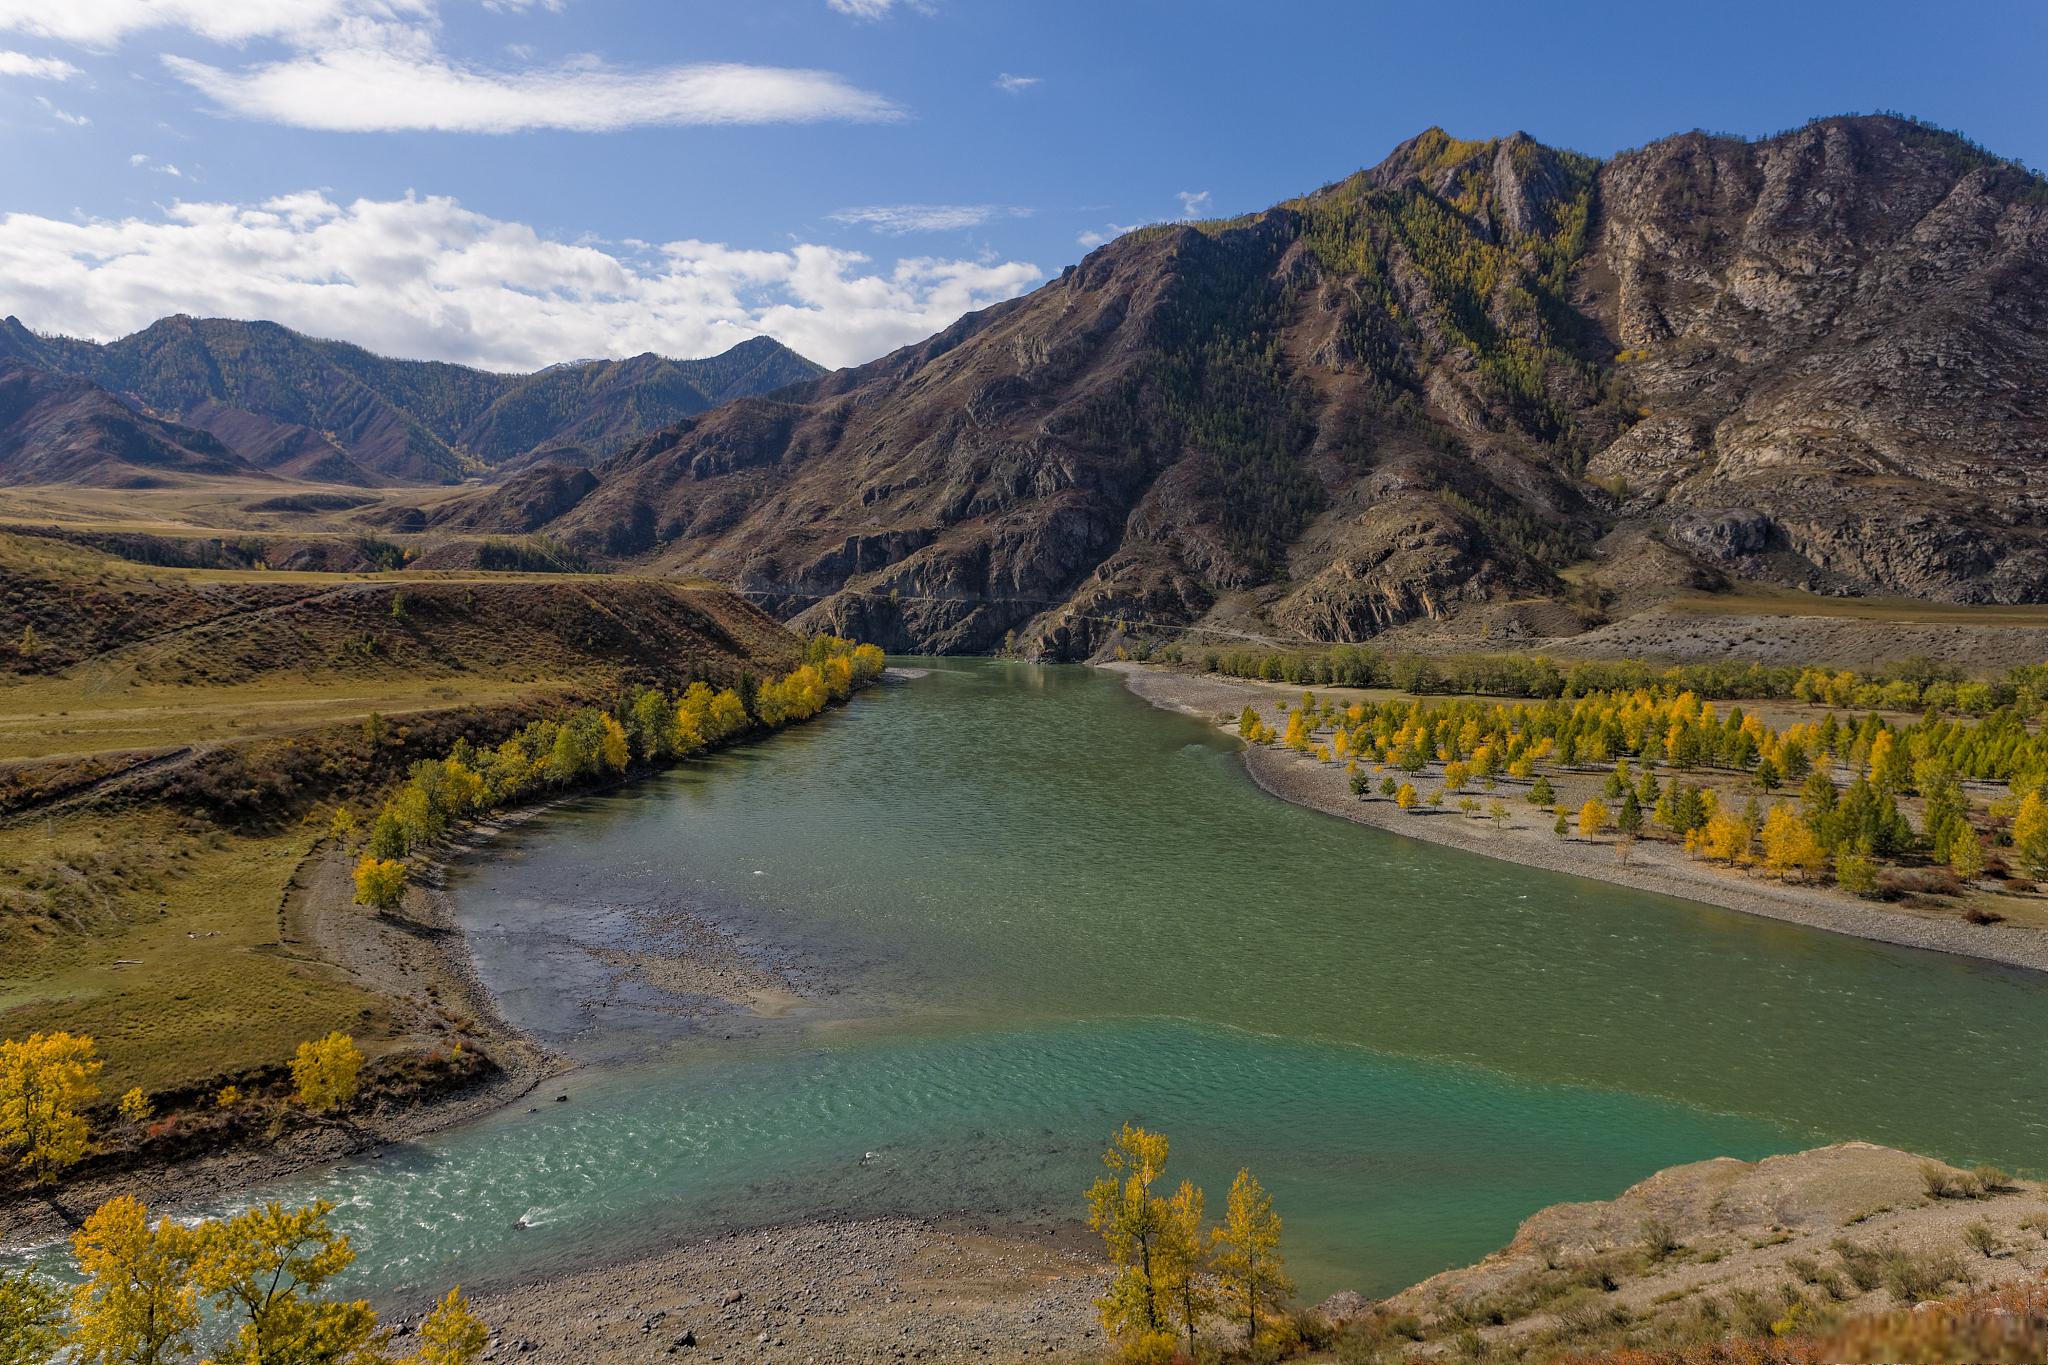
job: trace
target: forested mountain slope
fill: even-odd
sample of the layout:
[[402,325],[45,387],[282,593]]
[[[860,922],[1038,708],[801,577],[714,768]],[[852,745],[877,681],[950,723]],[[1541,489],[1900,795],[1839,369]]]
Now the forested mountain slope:
[[986,650],[1013,632],[1053,655],[1089,652],[1119,618],[1183,623],[1221,612],[1284,636],[1349,640],[1479,600],[1566,594],[1560,571],[1603,549],[1612,579],[1705,584],[1727,573],[1827,591],[2007,602],[2048,597],[2043,525],[2048,284],[2048,185],[1951,134],[1883,115],[1828,119],[1754,143],[1693,132],[1602,162],[1515,137],[1468,143],[1430,129],[1366,172],[1256,215],[1138,230],[1098,250],[1035,293],[972,315],[923,343],[775,396],[740,399],[630,446],[586,480],[539,470],[441,512],[444,525],[540,530],[601,553],[724,577],[786,615],[903,648]]

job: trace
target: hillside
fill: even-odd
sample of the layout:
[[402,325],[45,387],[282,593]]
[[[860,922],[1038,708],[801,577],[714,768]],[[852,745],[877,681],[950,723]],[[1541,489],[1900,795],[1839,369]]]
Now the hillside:
[[107,344],[34,335],[13,317],[0,320],[0,357],[91,381],[149,415],[203,429],[252,464],[290,478],[348,484],[449,483],[505,465],[549,457],[583,464],[604,458],[633,438],[737,397],[765,392],[821,374],[820,368],[766,337],[752,339],[709,359],[677,361],[651,355],[559,365],[532,375],[503,375],[445,363],[387,359],[346,343],[308,338],[276,324],[179,316]]
[[1833,118],[1754,143],[1693,132],[1602,162],[1515,137],[1467,143],[1430,129],[1372,170],[1240,220],[1144,228],[1103,247],[1035,293],[969,316],[929,341],[791,391],[733,402],[625,449],[583,487],[538,470],[438,513],[442,526],[543,531],[590,551],[727,579],[780,614],[907,648],[986,651],[1015,633],[1027,649],[1067,657],[1095,650],[1121,621],[1217,624],[1286,639],[1352,640],[1485,601],[1567,599],[1593,620],[1608,605],[1746,579],[1830,594],[1878,593],[1951,602],[2021,602],[2048,596],[2041,465],[2048,415],[2036,376],[2048,358],[2048,185],[1954,136],[1893,117]]
[[715,588],[613,575],[353,575],[180,569],[144,566],[44,537],[0,538],[0,956],[0,1037],[60,1026],[94,1033],[129,1081],[176,1086],[275,1062],[290,1040],[345,1027],[376,1053],[435,1045],[451,1024],[417,999],[423,982],[372,982],[318,943],[296,943],[282,913],[305,879],[298,869],[339,804],[367,810],[420,759],[444,755],[459,739],[490,747],[526,723],[580,704],[611,705],[633,684],[729,683],[784,672],[801,658],[801,643],[759,610]]
[[176,474],[259,476],[261,472],[205,431],[174,425],[133,412],[94,383],[0,359],[0,484],[63,483],[111,487],[144,487],[160,476]]

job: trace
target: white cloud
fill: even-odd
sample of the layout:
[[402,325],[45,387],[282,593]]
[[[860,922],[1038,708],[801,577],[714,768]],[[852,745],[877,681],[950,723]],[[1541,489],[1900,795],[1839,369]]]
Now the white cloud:
[[1183,191],[1176,193],[1181,205],[1181,217],[1185,219],[1194,219],[1202,217],[1209,210],[1211,202],[1211,191],[1204,190],[1199,192]]
[[50,116],[60,122],[74,126],[82,127],[91,125],[91,119],[87,116],[70,112],[56,105],[46,97],[38,95],[36,101]]
[[288,60],[232,71],[173,55],[162,59],[173,73],[232,113],[303,128],[351,132],[421,130],[499,133],[544,128],[597,132],[651,125],[730,124],[836,120],[879,121],[900,117],[900,110],[881,96],[852,86],[830,72],[730,64],[705,64],[632,71],[587,64],[518,72],[494,71],[458,64],[415,44],[371,43],[323,48]]
[[312,34],[351,17],[384,20],[429,17],[433,0],[0,0],[0,31],[14,31],[91,46],[109,46],[132,33],[167,28],[181,28],[217,42],[237,43],[260,38],[290,38]]
[[1078,234],[1077,241],[1084,248],[1092,249],[1118,237],[1135,230],[1142,225],[1138,224],[1123,225],[1110,223],[1099,229],[1085,230]]
[[882,19],[898,8],[926,15],[935,14],[935,4],[930,0],[827,0],[828,6],[834,11],[859,19],[871,21]]
[[[499,69],[455,60],[438,51],[438,0],[0,0],[0,28],[90,45],[107,45],[135,32],[175,27],[224,44],[273,39],[291,51],[280,59],[230,67],[167,52],[161,59],[172,74],[232,114],[304,128],[351,132],[412,130],[511,132],[532,129],[607,131],[638,126],[888,120],[902,116],[895,104],[830,72],[732,63],[697,63],[645,69],[616,68],[590,57],[554,66],[536,66],[514,53],[517,68]],[[564,0],[483,0],[499,11],[560,10]]]
[[1036,266],[1020,262],[908,258],[883,269],[861,254],[809,243],[771,252],[684,240],[638,250],[547,240],[523,224],[489,218],[440,196],[342,202],[308,191],[251,205],[178,202],[157,218],[69,221],[17,213],[0,217],[0,278],[9,281],[9,308],[38,330],[104,338],[126,334],[172,312],[267,319],[316,335],[346,338],[387,354],[445,359],[497,369],[528,370],[569,357],[659,352],[681,357],[714,353],[750,336],[769,335],[830,366],[855,363],[932,334],[968,311],[1020,293],[1042,278]]
[[985,225],[998,219],[1030,216],[1030,209],[986,204],[968,205],[907,204],[888,206],[874,206],[840,209],[828,215],[831,220],[850,225],[866,226],[878,233],[890,235],[966,229]]
[[184,172],[173,163],[154,163],[146,153],[135,153],[128,158],[130,166],[137,169],[146,169],[155,173],[162,174],[175,178],[183,178]]
[[83,74],[79,67],[60,59],[34,56],[11,50],[0,50],[0,76],[13,76],[56,81],[66,81]]
[[1035,76],[1017,75],[1005,72],[999,75],[994,82],[995,87],[1005,93],[1020,94],[1040,84],[1043,78]]

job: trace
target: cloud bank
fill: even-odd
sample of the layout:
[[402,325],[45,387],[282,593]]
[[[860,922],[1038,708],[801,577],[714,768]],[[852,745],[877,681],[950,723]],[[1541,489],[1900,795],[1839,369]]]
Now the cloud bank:
[[528,370],[566,359],[656,352],[681,357],[715,353],[752,336],[770,335],[828,366],[858,363],[938,331],[963,313],[1016,295],[1040,281],[1037,266],[1013,261],[905,258],[884,269],[859,253],[809,243],[771,252],[689,240],[616,249],[546,240],[525,224],[489,218],[442,196],[344,202],[310,191],[251,205],[179,202],[154,219],[66,221],[18,213],[0,217],[0,277],[10,281],[9,305],[34,330],[108,339],[174,313],[271,319],[308,334],[346,339],[388,355],[440,359],[500,370]]
[[[298,128],[346,132],[423,131],[509,133],[540,129],[598,132],[649,126],[894,120],[904,115],[893,102],[827,71],[733,63],[700,63],[621,69],[588,57],[548,66],[525,60],[503,67],[458,60],[440,50],[438,0],[0,0],[0,30],[106,48],[138,33],[176,29],[219,44],[273,43],[284,50],[270,59],[226,65],[166,51],[160,58],[170,74],[231,115]],[[0,73],[64,79],[78,70],[62,61],[0,51]],[[493,10],[560,9],[560,0],[485,0]]]

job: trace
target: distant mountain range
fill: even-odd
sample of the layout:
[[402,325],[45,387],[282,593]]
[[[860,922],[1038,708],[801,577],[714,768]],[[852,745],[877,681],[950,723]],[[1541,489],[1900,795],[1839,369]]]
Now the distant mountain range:
[[[176,317],[107,344],[33,334],[12,316],[0,322],[0,458],[0,483],[50,482],[131,483],[165,472],[214,473],[264,471],[284,478],[341,484],[444,483],[547,463],[579,465],[599,462],[636,438],[738,397],[762,394],[821,375],[823,369],[769,338],[750,339],[713,358],[678,361],[654,355],[557,365],[531,375],[504,375],[445,363],[387,359],[346,343],[309,338],[273,323]],[[106,438],[93,454],[92,432]]]
[[591,552],[730,580],[785,615],[900,648],[983,651],[1007,638],[1054,656],[1090,653],[1120,621],[1231,621],[1296,639],[1350,640],[1475,602],[1591,601],[1744,577],[1827,591],[1988,603],[2048,600],[2048,182],[1953,135],[1895,116],[1829,118],[1758,142],[1691,132],[1601,161],[1514,137],[1467,142],[1431,128],[1370,170],[1269,210],[1226,221],[1148,227],[1108,244],[1034,293],[971,315],[924,343],[776,394],[738,399],[629,446],[593,471],[532,470],[439,509],[441,526],[545,533]]

